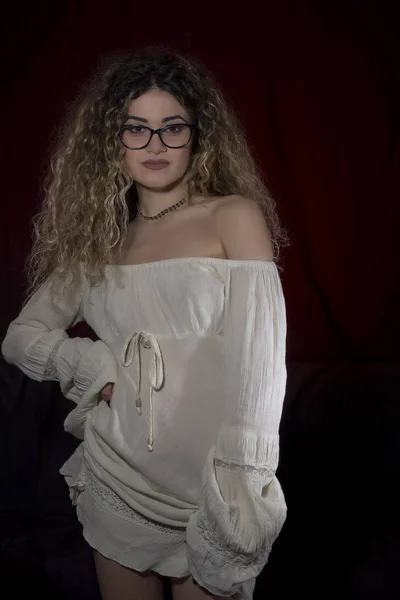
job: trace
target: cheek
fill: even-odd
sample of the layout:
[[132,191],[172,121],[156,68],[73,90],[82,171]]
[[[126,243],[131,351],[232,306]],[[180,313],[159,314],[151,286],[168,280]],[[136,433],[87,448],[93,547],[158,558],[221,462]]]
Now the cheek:
[[129,171],[134,179],[138,172],[141,160],[144,160],[143,158],[140,158],[141,151],[131,151],[127,150],[124,157],[125,163]]
[[176,156],[176,161],[174,161],[176,165],[180,172],[186,172],[189,167],[191,160],[191,147],[190,147],[179,150],[179,156]]

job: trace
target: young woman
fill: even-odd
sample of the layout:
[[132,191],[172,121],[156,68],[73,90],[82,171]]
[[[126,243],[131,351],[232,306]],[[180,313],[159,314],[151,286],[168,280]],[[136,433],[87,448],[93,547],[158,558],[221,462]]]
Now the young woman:
[[[287,514],[284,498],[275,474],[278,461],[278,432],[285,389],[285,306],[275,258],[284,236],[272,201],[260,179],[239,126],[212,81],[198,65],[172,53],[152,50],[115,59],[98,72],[75,104],[59,137],[42,212],[36,222],[36,238],[31,257],[32,293],[17,319],[11,323],[2,347],[5,358],[35,380],[59,380],[63,393],[78,404],[65,421],[66,429],[84,441],[62,469],[87,540],[93,548],[103,600],[159,600],[162,596],[162,576],[171,578],[174,600],[217,598],[251,599],[256,575],[260,573]],[[65,330],[84,319],[100,339],[69,338]]]

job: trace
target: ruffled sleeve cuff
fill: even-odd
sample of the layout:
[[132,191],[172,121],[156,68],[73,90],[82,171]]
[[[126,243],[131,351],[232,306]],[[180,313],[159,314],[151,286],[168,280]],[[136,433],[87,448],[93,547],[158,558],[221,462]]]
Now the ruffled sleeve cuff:
[[84,425],[88,412],[98,404],[100,392],[107,383],[116,383],[118,376],[118,367],[117,362],[113,354],[106,344],[100,340],[92,343],[91,347],[83,356],[78,366],[74,379],[74,385],[68,390],[63,390],[64,395],[77,403],[77,407],[69,414],[64,424],[65,430],[83,440],[84,429]]
[[230,596],[239,591],[245,583],[257,576],[265,565],[272,547],[282,527],[286,517],[286,506],[281,486],[273,473],[273,469],[266,466],[237,465],[215,459],[215,451],[211,451],[207,460],[205,476],[207,482],[203,488],[200,509],[190,519],[187,530],[187,553],[191,574],[200,585],[215,595]]

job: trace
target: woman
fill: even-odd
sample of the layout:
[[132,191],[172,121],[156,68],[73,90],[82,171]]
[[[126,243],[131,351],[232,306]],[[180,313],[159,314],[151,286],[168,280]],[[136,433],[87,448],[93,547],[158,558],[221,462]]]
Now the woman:
[[[116,59],[100,70],[78,100],[59,139],[43,209],[36,222],[36,238],[30,261],[33,293],[16,320],[10,326],[2,347],[5,358],[35,380],[59,380],[64,394],[78,404],[65,421],[65,429],[84,441],[62,469],[86,537],[93,550],[103,600],[159,600],[162,596],[161,577],[171,577],[174,600],[216,598],[251,599],[255,581],[284,522],[286,509],[283,494],[275,476],[278,460],[278,431],[285,388],[285,306],[274,257],[284,238],[273,203],[260,180],[239,126],[211,81],[196,64],[169,52],[153,50]],[[69,338],[65,330],[84,319],[100,339]]]

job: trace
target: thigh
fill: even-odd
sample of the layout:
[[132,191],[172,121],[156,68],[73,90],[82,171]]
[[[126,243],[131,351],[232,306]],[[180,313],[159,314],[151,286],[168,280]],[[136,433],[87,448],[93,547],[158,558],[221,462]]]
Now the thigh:
[[171,579],[171,583],[173,598],[173,600],[232,600],[232,597],[225,597],[212,595],[193,583],[193,581],[191,577],[183,579]]
[[101,595],[103,600],[163,600],[163,586],[161,577],[152,572],[140,573],[122,566],[114,561],[106,558],[99,553],[95,551],[95,561],[96,569]]

